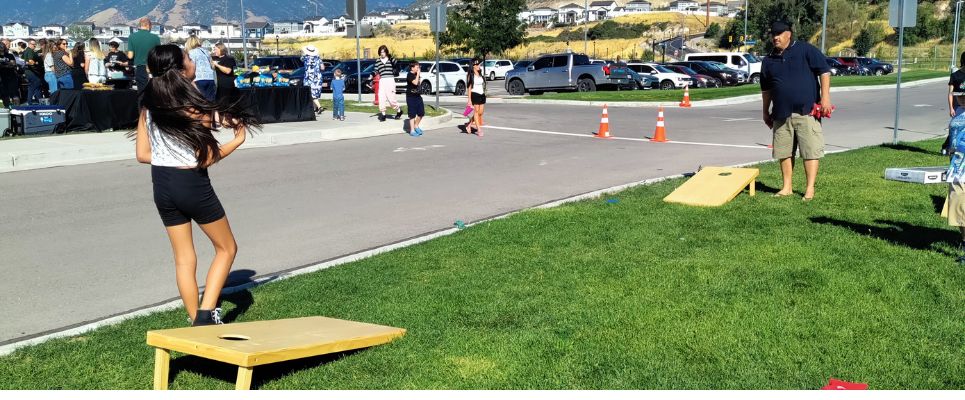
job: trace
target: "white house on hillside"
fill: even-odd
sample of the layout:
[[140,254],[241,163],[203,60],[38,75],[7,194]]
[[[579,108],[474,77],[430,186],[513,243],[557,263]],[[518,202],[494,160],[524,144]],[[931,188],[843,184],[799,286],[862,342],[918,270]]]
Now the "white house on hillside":
[[65,35],[66,29],[63,25],[55,24],[49,24],[41,27],[42,33],[43,31],[43,36],[48,37],[62,37]]
[[108,30],[112,35],[117,37],[126,38],[130,36],[135,30],[135,28],[127,25],[119,24],[117,25],[113,25],[108,28]]
[[275,34],[290,34],[299,33],[308,25],[303,21],[287,20],[275,21]]
[[182,26],[180,30],[181,35],[188,36],[196,36],[200,37],[209,35],[211,32],[210,27],[206,25],[195,23],[187,24]]
[[618,6],[615,1],[595,1],[589,4],[589,21],[600,21],[609,19]]
[[694,1],[682,0],[670,2],[670,11],[686,12],[687,11],[695,11],[699,9],[700,5],[698,2]]
[[530,10],[529,23],[545,23],[550,22],[556,19],[557,15],[557,10],[551,8],[545,7]]
[[389,22],[382,14],[375,12],[371,13],[367,14],[363,17],[361,22],[364,24],[368,24],[373,26],[378,25]]
[[581,6],[574,3],[570,3],[562,7],[558,11],[558,16],[557,20],[562,23],[568,23],[570,24],[583,22],[584,8]]
[[410,16],[407,14],[400,12],[392,12],[385,16],[385,17],[390,23],[394,24],[400,21],[409,20]]
[[211,26],[210,35],[199,34],[199,37],[222,38],[240,38],[242,34],[238,24],[221,22],[223,23],[217,23]]
[[[302,31],[305,33],[329,33],[334,32],[334,28],[331,21],[324,17],[318,16],[308,17],[304,22]],[[276,34],[277,32],[277,25],[276,27]]]
[[625,9],[625,13],[635,13],[652,12],[652,5],[650,2],[639,0],[635,0],[626,4]]
[[10,23],[3,25],[3,37],[8,38],[25,38],[31,36],[31,26],[28,24],[20,22]]

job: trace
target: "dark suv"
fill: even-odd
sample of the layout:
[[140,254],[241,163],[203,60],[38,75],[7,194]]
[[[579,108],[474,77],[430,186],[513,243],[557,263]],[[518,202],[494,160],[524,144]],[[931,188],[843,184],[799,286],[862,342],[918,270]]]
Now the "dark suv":
[[737,74],[731,70],[721,67],[717,64],[704,61],[682,61],[678,62],[668,63],[668,64],[684,66],[693,70],[699,74],[709,76],[715,78],[720,81],[723,86],[734,86],[741,83]]
[[268,56],[257,58],[252,65],[257,65],[261,69],[268,69],[282,73],[290,73],[298,69],[304,67],[300,57],[296,56]]
[[881,75],[886,75],[890,73],[894,72],[894,68],[891,63],[886,63],[874,58],[860,57],[857,58],[858,64],[862,67],[867,68],[871,74],[880,76]]

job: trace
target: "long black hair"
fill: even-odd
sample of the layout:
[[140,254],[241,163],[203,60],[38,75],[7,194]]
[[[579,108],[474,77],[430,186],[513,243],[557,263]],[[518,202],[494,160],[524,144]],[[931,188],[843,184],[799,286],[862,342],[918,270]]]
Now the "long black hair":
[[[214,128],[205,125],[199,115],[213,115],[216,111],[220,117],[220,125],[233,129],[242,127],[261,128],[258,119],[244,107],[240,99],[232,100],[223,99],[216,103],[206,100],[191,80],[183,75],[185,54],[183,50],[174,44],[156,46],[148,54],[147,66],[152,75],[146,87],[139,97],[140,106],[150,112],[152,121],[160,132],[196,151],[199,169],[208,164],[213,164],[221,159],[218,140],[213,136]],[[132,132],[127,135],[132,138],[136,133]]]

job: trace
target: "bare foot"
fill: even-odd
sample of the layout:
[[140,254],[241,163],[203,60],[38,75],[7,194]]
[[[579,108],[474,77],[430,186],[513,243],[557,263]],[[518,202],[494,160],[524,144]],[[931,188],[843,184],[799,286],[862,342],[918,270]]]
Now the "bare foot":
[[813,199],[814,197],[814,190],[809,190],[811,191],[806,191],[804,197],[803,196],[803,201],[809,201]]
[[789,196],[793,194],[792,190],[782,190],[777,193],[774,194],[774,197],[784,197]]

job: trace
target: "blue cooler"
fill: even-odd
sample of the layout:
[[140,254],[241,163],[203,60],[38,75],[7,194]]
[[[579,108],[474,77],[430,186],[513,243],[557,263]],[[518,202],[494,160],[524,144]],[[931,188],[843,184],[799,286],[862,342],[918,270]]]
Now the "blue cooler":
[[10,111],[11,117],[11,130],[14,135],[36,135],[51,134],[56,132],[64,126],[66,117],[65,109],[59,106],[43,105],[31,105],[27,106],[18,106]]

